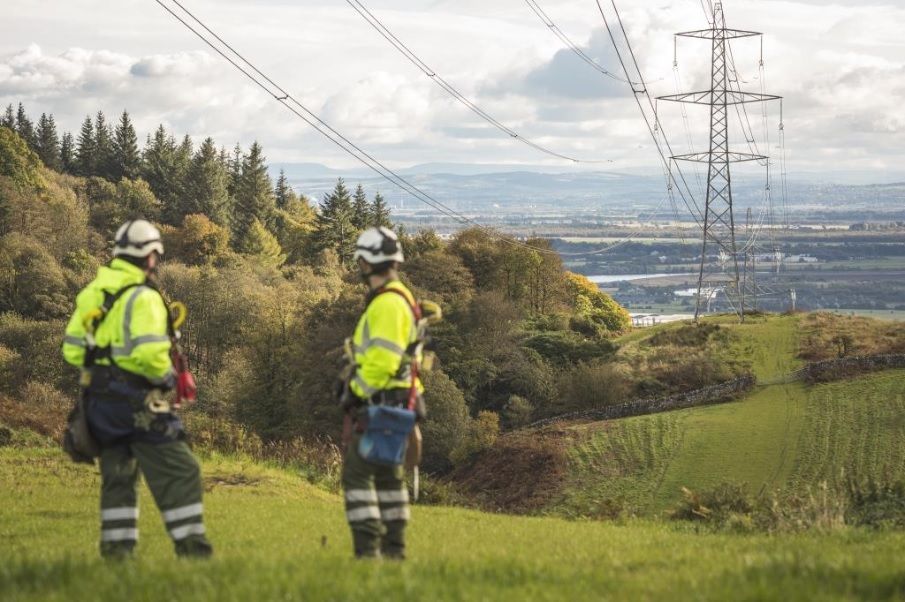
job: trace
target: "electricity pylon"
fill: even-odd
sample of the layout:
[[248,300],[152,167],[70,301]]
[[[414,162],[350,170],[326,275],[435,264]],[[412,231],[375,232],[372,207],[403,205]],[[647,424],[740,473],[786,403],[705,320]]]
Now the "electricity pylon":
[[[672,161],[688,161],[708,164],[707,190],[703,226],[701,259],[699,273],[695,320],[699,319],[705,289],[722,288],[740,320],[744,322],[745,308],[744,284],[741,280],[732,193],[730,165],[737,162],[768,161],[768,156],[733,151],[730,147],[728,109],[732,105],[780,100],[778,96],[743,91],[732,88],[728,68],[729,40],[761,36],[760,32],[727,29],[721,2],[714,2],[711,29],[678,33],[676,36],[712,40],[711,85],[709,90],[662,96],[660,100],[710,106],[710,147],[708,152],[671,156]],[[718,259],[715,266],[708,260],[708,252],[714,253]]]

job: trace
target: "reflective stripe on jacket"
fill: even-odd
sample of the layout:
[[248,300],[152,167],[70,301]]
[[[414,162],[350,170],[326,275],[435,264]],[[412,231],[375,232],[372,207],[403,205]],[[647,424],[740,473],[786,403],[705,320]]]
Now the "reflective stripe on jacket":
[[[408,389],[411,385],[411,368],[412,358],[406,353],[409,346],[417,340],[418,334],[412,307],[415,302],[413,295],[401,282],[393,280],[387,283],[383,288],[399,290],[405,297],[393,292],[381,292],[371,301],[359,321],[353,337],[356,370],[350,385],[353,393],[361,398],[369,398],[380,391],[391,389]],[[419,392],[423,392],[423,386],[418,378],[415,384]]]
[[[64,358],[68,363],[79,367],[83,366],[86,346],[83,322],[84,316],[104,303],[105,293],[113,294],[132,283],[140,285],[127,290],[114,304],[94,334],[96,343],[99,348],[110,346],[112,360],[119,368],[146,378],[153,384],[163,384],[172,379],[173,368],[170,356],[171,341],[168,332],[168,310],[160,294],[152,288],[144,285],[146,278],[142,269],[120,259],[114,259],[110,264],[99,269],[97,277],[77,295],[75,310],[68,323],[62,348]],[[97,364],[108,365],[111,360],[99,359]]]

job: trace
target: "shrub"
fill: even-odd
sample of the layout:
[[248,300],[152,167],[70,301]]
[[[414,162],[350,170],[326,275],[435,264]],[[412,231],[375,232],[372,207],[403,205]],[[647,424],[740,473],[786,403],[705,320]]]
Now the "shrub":
[[608,295],[599,290],[599,288],[584,276],[572,273],[567,273],[567,286],[574,309],[578,315],[603,328],[610,334],[616,334],[628,331],[631,327],[631,315]]
[[0,395],[0,421],[10,426],[25,428],[60,441],[64,430],[68,413],[73,404],[73,400],[54,387],[46,383],[33,381],[28,381],[17,391],[15,396],[4,397]]
[[725,338],[725,331],[717,324],[704,322],[697,324],[687,324],[675,329],[670,329],[658,332],[647,340],[648,345],[655,346],[675,345],[682,347],[703,347],[713,338]]
[[502,415],[506,426],[511,429],[515,429],[525,426],[530,423],[534,410],[534,406],[526,399],[517,395],[512,395],[509,399],[504,407]]
[[499,417],[496,413],[488,411],[481,411],[476,418],[470,423],[467,438],[450,454],[454,465],[463,463],[476,454],[491,448],[496,441],[500,431]]
[[526,398],[538,406],[550,405],[556,398],[556,382],[552,367],[534,350],[507,346],[497,350],[489,358],[493,371],[487,373],[484,383],[477,391],[477,408],[500,410],[513,394]]
[[454,449],[461,445],[469,434],[469,419],[468,410],[464,396],[453,381],[441,371],[435,370],[423,375],[425,390],[425,401],[427,408],[427,417],[423,424],[424,450],[424,468],[429,471],[444,471],[451,467],[451,455]]
[[66,316],[71,306],[71,301],[67,284],[63,271],[55,259],[38,240],[18,233],[13,233],[0,238],[0,311],[15,311],[24,316],[42,319]]
[[718,526],[728,526],[731,522],[737,524],[739,516],[751,516],[754,506],[746,491],[746,486],[730,483],[723,483],[711,489],[698,492],[682,487],[683,499],[670,515],[672,519],[703,522]]
[[454,304],[466,306],[470,301],[474,293],[474,281],[472,275],[458,257],[440,250],[431,250],[410,260],[403,264],[404,274],[416,288],[424,290],[427,296],[447,307]]
[[161,214],[161,204],[145,181],[124,179],[115,184],[99,177],[91,177],[84,181],[84,191],[89,203],[91,225],[107,240],[112,240],[117,229],[127,220],[139,218],[157,222]]
[[197,410],[189,410],[183,414],[189,436],[195,448],[206,453],[214,452],[247,457],[259,462],[271,462],[282,467],[296,469],[310,482],[338,490],[340,482],[342,455],[338,447],[327,441],[298,437],[282,440],[263,441],[259,436],[241,425],[227,419],[211,417]]
[[43,186],[44,180],[42,174],[41,161],[37,154],[30,150],[27,143],[11,129],[4,127],[0,127],[0,176],[9,177],[16,186],[33,188]]
[[12,393],[15,389],[18,383],[17,374],[17,369],[21,362],[21,356],[15,351],[7,347],[0,344],[0,392],[7,393]]
[[846,516],[847,523],[875,528],[905,528],[905,481],[888,481],[873,479],[861,482],[852,481],[848,485],[849,506]]
[[669,516],[675,520],[683,520],[702,523],[714,529],[749,532],[755,530],[774,532],[793,532],[809,530],[830,531],[844,527],[848,501],[846,493],[842,488],[828,486],[824,481],[813,491],[810,487],[803,493],[786,493],[778,491],[755,500],[747,493],[745,486],[731,483],[723,483],[711,489],[698,492],[683,488],[684,498]]
[[572,331],[554,331],[536,334],[526,339],[521,345],[534,350],[547,360],[559,366],[569,365],[584,361],[610,356],[615,352],[615,345],[607,339],[591,339],[585,338]]
[[670,392],[693,390],[728,381],[740,375],[744,371],[741,366],[719,359],[705,352],[696,353],[688,351],[680,355],[675,348],[665,347],[650,359],[647,369],[649,376],[663,383]]
[[760,529],[780,532],[809,530],[828,531],[839,529],[845,525],[845,519],[848,502],[846,492],[841,488],[829,486],[825,480],[817,486],[816,491],[809,486],[803,494],[775,492],[758,504],[755,520]]
[[74,392],[78,376],[78,371],[64,362],[61,355],[60,346],[65,328],[65,324],[62,320],[44,321],[27,319],[13,313],[0,314],[0,345],[16,352],[18,357],[7,357],[12,375],[12,380],[7,386],[14,389],[22,387],[28,381],[38,381],[45,382],[61,390]]
[[204,215],[194,214],[185,216],[182,227],[176,228],[169,226],[162,227],[163,240],[167,253],[168,259],[174,257],[190,265],[215,264],[229,253],[229,230],[213,222]]
[[631,389],[631,382],[629,377],[620,366],[600,361],[592,361],[580,364],[560,376],[558,385],[559,399],[556,410],[564,412],[615,405],[629,401]]
[[421,475],[419,498],[418,504],[453,506],[463,506],[468,504],[469,500],[457,492],[451,483],[432,477],[426,473]]

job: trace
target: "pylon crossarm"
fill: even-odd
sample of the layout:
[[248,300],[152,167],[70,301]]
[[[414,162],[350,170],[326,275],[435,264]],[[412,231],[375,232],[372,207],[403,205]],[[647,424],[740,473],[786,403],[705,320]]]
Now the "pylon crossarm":
[[771,95],[751,92],[722,89],[699,91],[676,94],[657,97],[657,100],[703,105],[707,106],[717,104],[733,105],[782,100],[782,96]]
[[732,39],[752,37],[763,35],[761,32],[731,29],[725,29],[719,28],[717,29],[707,29],[683,32],[674,35],[678,37],[682,37],[704,39]]
[[769,157],[762,155],[737,152],[733,151],[727,152],[719,151],[721,152],[703,152],[679,155],[671,157],[672,160],[705,163],[709,163],[712,161],[724,161],[730,163],[734,163],[752,161],[759,161],[768,159]]

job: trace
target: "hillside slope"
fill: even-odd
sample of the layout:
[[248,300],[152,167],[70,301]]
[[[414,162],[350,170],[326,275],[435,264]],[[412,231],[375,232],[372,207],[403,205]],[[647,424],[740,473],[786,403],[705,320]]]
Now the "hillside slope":
[[771,536],[696,533],[680,526],[640,522],[625,524],[495,515],[459,509],[415,507],[409,562],[353,562],[340,498],[313,488],[294,475],[241,461],[217,458],[204,461],[206,519],[217,550],[214,560],[176,562],[158,516],[143,487],[139,554],[135,560],[110,566],[96,555],[98,477],[95,470],[67,463],[58,449],[17,447],[15,441],[0,451],[0,600],[221,600],[425,600],[695,599],[893,599],[905,593],[905,581],[898,562],[905,535],[848,530],[829,535],[807,534]]
[[[721,325],[735,335],[722,352],[727,361],[743,361],[758,378],[758,388],[738,402],[603,422],[562,424],[509,436],[466,471],[465,485],[483,505],[519,512],[550,513],[568,516],[661,515],[683,498],[682,487],[700,491],[727,482],[744,485],[754,495],[780,490],[801,493],[822,483],[843,484],[847,480],[905,480],[905,370],[869,374],[850,380],[810,386],[784,378],[805,364],[799,357],[799,317],[775,316],[742,325],[725,322]],[[508,474],[499,467],[518,464],[518,456],[548,457],[543,473],[534,472],[529,480],[544,487],[542,496],[528,488],[519,500],[501,499],[495,491],[512,491],[524,477]],[[624,338],[619,355],[640,356],[651,338],[681,327],[671,324]]]

